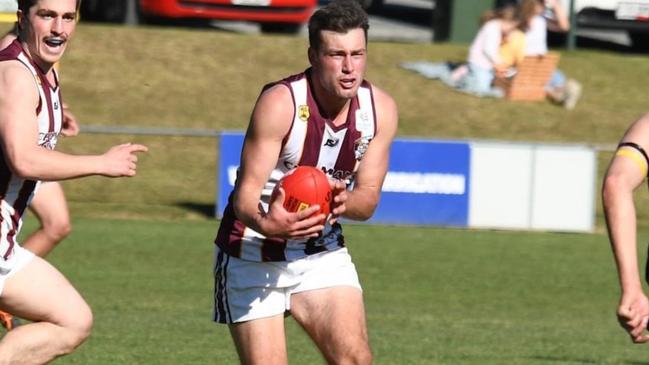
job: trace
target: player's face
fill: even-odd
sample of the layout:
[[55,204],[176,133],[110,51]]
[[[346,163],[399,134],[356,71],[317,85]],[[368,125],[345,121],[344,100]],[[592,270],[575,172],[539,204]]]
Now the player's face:
[[19,12],[19,20],[23,37],[22,41],[26,44],[30,55],[39,66],[45,69],[48,69],[61,58],[76,28],[76,0],[39,0],[35,5],[30,8],[27,14],[23,14]]
[[339,33],[331,31],[322,31],[320,50],[310,49],[309,54],[315,77],[326,92],[333,96],[344,99],[354,98],[364,77],[366,68],[367,54],[365,34],[362,28],[357,28],[344,33]]

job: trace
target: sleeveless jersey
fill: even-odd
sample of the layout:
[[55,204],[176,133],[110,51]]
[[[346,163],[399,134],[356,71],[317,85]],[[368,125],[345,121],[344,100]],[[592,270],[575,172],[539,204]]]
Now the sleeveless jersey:
[[[44,148],[51,150],[55,147],[63,119],[63,115],[58,77],[54,70],[55,85],[51,85],[42,71],[24,51],[20,43],[16,40],[0,52],[0,62],[14,60],[21,62],[33,75],[39,94],[39,102],[34,112],[38,122],[38,144]],[[1,150],[0,151],[0,202],[0,259],[8,259],[12,254],[16,241],[16,237],[22,225],[22,216],[32,197],[40,181],[23,179],[13,174],[9,168]]]
[[[331,121],[321,115],[313,93],[311,82],[311,69],[304,72],[265,86],[265,90],[279,83],[287,86],[291,92],[294,106],[294,116],[290,130],[284,138],[278,161],[263,189],[260,201],[263,208],[267,211],[271,194],[278,181],[290,170],[301,165],[315,166],[323,170],[329,177],[344,180],[350,188],[359,164],[375,133],[376,127],[376,118],[371,84],[363,80],[356,97],[350,100],[349,110],[345,122],[337,127]],[[222,250],[230,255],[244,260],[257,261],[291,261],[316,253],[335,250],[345,245],[340,224],[331,225],[327,223],[321,236],[308,240],[290,240],[266,237],[247,227],[235,217],[231,193],[215,242]]]

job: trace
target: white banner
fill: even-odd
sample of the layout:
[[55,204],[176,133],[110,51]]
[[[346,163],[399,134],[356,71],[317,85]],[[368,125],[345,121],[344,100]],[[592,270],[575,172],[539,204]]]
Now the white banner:
[[471,179],[471,187],[469,205],[469,227],[527,229],[561,231],[580,231],[589,232],[594,230],[597,165],[596,152],[593,148],[581,145],[533,144],[498,142],[472,142]]

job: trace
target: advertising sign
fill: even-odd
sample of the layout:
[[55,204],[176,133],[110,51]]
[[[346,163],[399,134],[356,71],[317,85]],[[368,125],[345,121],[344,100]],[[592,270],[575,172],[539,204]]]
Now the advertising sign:
[[223,132],[219,139],[217,177],[217,188],[216,217],[220,219],[227,204],[229,194],[233,191],[237,172],[240,162],[241,149],[243,145],[244,138],[244,134],[240,132]]
[[456,226],[466,226],[468,222],[468,212],[470,172],[470,144],[463,142],[449,142],[429,140],[416,140],[396,139],[392,146],[388,172],[382,188],[381,200],[371,221],[377,223]]

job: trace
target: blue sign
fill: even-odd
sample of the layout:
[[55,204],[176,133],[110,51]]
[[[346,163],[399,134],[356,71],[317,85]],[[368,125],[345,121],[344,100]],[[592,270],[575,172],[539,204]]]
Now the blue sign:
[[[392,146],[389,168],[382,190],[381,200],[370,223],[464,226],[468,225],[468,213],[470,165],[470,144],[463,142],[454,142],[396,139]],[[241,132],[226,132],[221,134],[219,145],[219,158],[216,215],[221,219],[229,195],[234,187],[244,136]]]
[[220,135],[219,144],[219,163],[217,175],[218,186],[217,187],[217,193],[216,214],[217,218],[221,218],[227,203],[229,195],[234,188],[234,183],[236,179],[237,170],[240,164],[240,157],[244,139],[244,134],[240,132],[224,132]]
[[377,223],[458,226],[468,226],[468,216],[470,169],[470,157],[471,151],[469,143],[422,140],[397,139],[393,142],[388,170],[382,190],[380,202],[370,222]]

